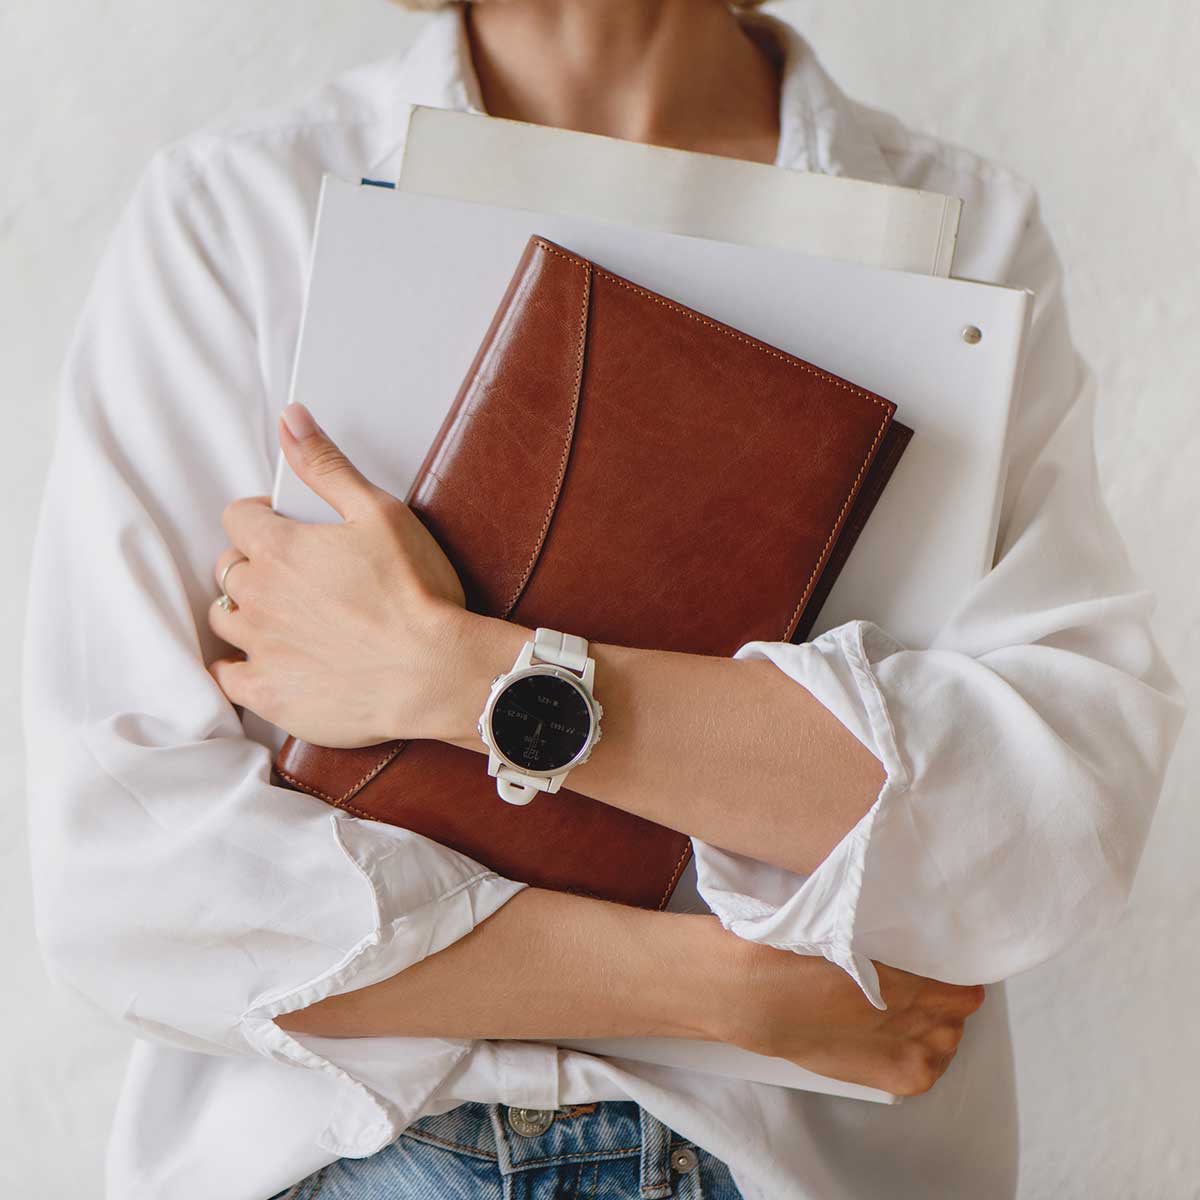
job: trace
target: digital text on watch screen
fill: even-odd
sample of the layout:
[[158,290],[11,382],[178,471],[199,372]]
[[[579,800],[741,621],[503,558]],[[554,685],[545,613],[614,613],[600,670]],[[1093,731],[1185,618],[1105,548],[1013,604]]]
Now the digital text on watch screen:
[[585,747],[592,719],[587,702],[579,689],[563,678],[547,675],[530,675],[519,678],[507,686],[497,699],[492,710],[491,725],[493,740],[501,754],[522,770],[542,772],[557,770],[569,764]]

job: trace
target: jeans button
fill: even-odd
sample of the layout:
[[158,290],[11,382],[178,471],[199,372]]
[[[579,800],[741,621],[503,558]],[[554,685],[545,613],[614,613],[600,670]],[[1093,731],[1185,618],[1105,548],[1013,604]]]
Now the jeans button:
[[554,1111],[530,1108],[510,1107],[507,1110],[507,1122],[514,1132],[523,1137],[535,1137],[545,1133],[555,1119]]
[[679,1147],[671,1153],[671,1164],[674,1170],[680,1173],[687,1173],[692,1171],[698,1166],[698,1158],[694,1151],[687,1147]]

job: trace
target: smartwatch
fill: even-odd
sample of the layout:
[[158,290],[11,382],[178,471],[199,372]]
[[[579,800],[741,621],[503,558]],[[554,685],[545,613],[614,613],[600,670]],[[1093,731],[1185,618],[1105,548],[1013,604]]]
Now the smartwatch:
[[488,773],[495,778],[499,797],[515,805],[528,804],[538,792],[557,792],[571,769],[587,760],[601,736],[600,723],[602,708],[592,693],[596,660],[588,655],[588,642],[584,638],[538,627],[532,640],[525,643],[510,670],[494,678],[477,729],[489,752]]

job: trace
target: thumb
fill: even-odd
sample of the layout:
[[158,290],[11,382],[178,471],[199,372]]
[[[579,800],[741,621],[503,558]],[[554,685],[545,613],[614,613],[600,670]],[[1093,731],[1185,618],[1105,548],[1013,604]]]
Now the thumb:
[[282,410],[279,429],[281,449],[298,478],[335,509],[343,519],[349,519],[375,496],[377,489],[352,463],[316,422],[306,406],[292,402]]

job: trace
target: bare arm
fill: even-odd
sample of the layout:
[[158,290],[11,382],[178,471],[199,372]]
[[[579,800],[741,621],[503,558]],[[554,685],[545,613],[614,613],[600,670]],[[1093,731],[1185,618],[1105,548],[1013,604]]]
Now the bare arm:
[[548,1040],[613,1036],[693,1037],[730,1042],[758,1052],[785,1057],[822,1074],[906,1095],[927,1090],[947,1067],[961,1038],[964,1021],[982,1002],[983,989],[959,987],[880,967],[888,1011],[875,1010],[844,971],[823,959],[764,948],[726,933],[712,917],[648,911],[529,887],[465,937],[387,980],[276,1018],[284,1029],[324,1036],[425,1036]]
[[[812,872],[872,805],[886,778],[881,764],[843,724],[807,691],[768,661],[705,656],[594,643],[588,649],[596,660],[596,695],[604,707],[603,740],[589,761],[570,772],[570,789],[730,850],[805,874]],[[509,667],[533,629],[463,612],[456,675],[461,700],[456,729],[443,739],[485,754],[485,748],[474,728],[493,676]]]

